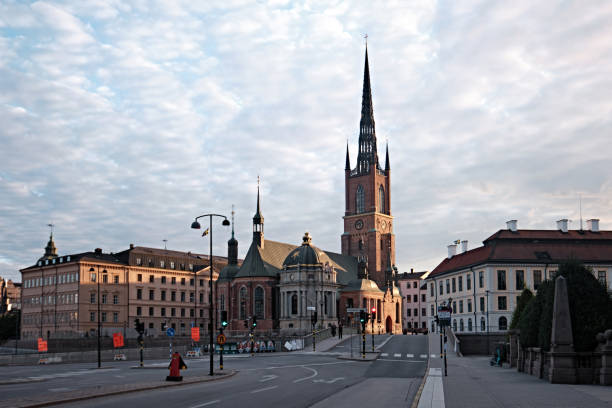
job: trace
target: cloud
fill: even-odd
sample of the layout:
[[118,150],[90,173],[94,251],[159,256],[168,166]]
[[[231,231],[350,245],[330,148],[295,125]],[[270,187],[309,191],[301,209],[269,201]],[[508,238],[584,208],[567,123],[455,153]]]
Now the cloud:
[[[516,217],[523,228],[552,228],[555,220],[566,216],[578,224],[578,195],[582,196],[583,216],[601,218],[602,228],[612,225],[612,181],[609,168],[612,101],[609,97],[612,56],[609,52],[611,5],[561,2],[496,4],[487,2],[386,2],[377,6],[364,2],[222,2],[125,2],[99,0],[85,3],[69,1],[3,2],[0,12],[0,228],[11,233],[0,240],[0,275],[19,280],[18,269],[33,264],[45,249],[48,222],[56,223],[55,240],[61,254],[75,253],[101,247],[110,252],[125,249],[129,243],[160,247],[167,238],[169,248],[201,251],[208,245],[188,227],[194,217],[207,212],[227,213],[236,205],[236,231],[243,257],[251,240],[251,218],[254,212],[257,174],[262,176],[262,199],[267,238],[298,244],[307,229],[318,247],[339,251],[344,203],[344,155],[347,138],[355,164],[361,96],[364,36],[367,32],[380,158],[388,139],[392,166],[392,202],[399,270],[432,269],[446,255],[445,245],[458,238],[469,240],[472,247]],[[229,231],[215,226],[215,253],[225,253]]]

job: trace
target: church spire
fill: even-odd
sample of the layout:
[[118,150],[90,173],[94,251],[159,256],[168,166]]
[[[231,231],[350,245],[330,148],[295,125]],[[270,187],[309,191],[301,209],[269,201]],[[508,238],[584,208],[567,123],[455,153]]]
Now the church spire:
[[53,229],[54,225],[52,224],[48,224],[51,230],[50,235],[50,237],[46,247],[45,248],[45,254],[38,260],[46,260],[56,258],[58,257],[57,252],[57,250],[55,244],[53,240]]
[[256,212],[253,218],[253,241],[259,246],[263,248],[264,244],[264,228],[263,230],[264,218],[261,213],[260,204],[260,180],[258,175],[257,198],[257,207]]
[[228,242],[228,264],[235,265],[237,264],[238,252],[238,242],[235,238],[234,229],[234,205],[232,205],[232,211],[231,213],[232,219],[231,223],[232,227],[232,234],[230,239]]
[[363,83],[361,117],[360,122],[359,145],[359,149],[357,167],[358,172],[362,174],[367,174],[370,170],[370,166],[374,166],[379,169],[379,163],[378,161],[373,108],[370,79],[369,68],[367,45],[366,46]]
[[345,170],[350,171],[350,162],[349,153],[348,140],[347,142],[346,155],[346,159]]
[[389,171],[390,169],[390,161],[389,156],[388,143],[387,141],[386,148],[386,154],[385,167],[385,171]]

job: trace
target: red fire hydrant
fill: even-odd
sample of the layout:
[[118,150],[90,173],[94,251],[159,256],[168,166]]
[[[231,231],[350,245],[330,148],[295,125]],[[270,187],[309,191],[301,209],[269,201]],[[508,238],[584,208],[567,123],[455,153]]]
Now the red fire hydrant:
[[183,377],[179,374],[181,369],[187,369],[186,365],[178,352],[173,353],[171,361],[169,365],[170,375],[166,377],[166,381],[182,381]]

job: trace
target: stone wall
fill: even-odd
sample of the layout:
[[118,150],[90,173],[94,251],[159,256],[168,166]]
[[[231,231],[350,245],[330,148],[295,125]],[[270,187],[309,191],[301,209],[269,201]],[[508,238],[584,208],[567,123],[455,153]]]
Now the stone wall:
[[[507,341],[507,335],[503,333],[495,334],[492,333],[487,336],[487,334],[474,333],[472,334],[456,334],[456,336],[460,342],[460,352],[464,355],[492,355],[495,349],[496,343]],[[488,344],[488,350],[486,349]]]

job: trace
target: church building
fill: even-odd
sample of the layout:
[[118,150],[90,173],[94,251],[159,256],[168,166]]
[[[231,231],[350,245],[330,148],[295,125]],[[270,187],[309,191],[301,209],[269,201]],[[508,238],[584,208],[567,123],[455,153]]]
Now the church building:
[[237,253],[238,243],[233,234],[228,243],[228,265],[221,270],[217,284],[218,312],[228,311],[229,330],[247,330],[256,318],[256,331],[279,330],[286,333],[310,331],[312,314],[317,314],[317,327],[326,327],[332,324],[349,324],[357,317],[346,310],[352,308],[376,309],[376,320],[367,325],[367,331],[401,333],[402,298],[397,287],[397,269],[394,264],[395,249],[390,202],[390,164],[387,146],[384,170],[378,160],[367,50],[366,47],[357,167],[351,170],[348,146],[346,151],[344,232],[341,237],[342,254],[322,250],[313,245],[312,238],[307,231],[302,238],[301,246],[268,240],[264,236],[264,218],[261,210],[259,186],[256,210],[253,220],[253,238],[242,265],[238,266]]

